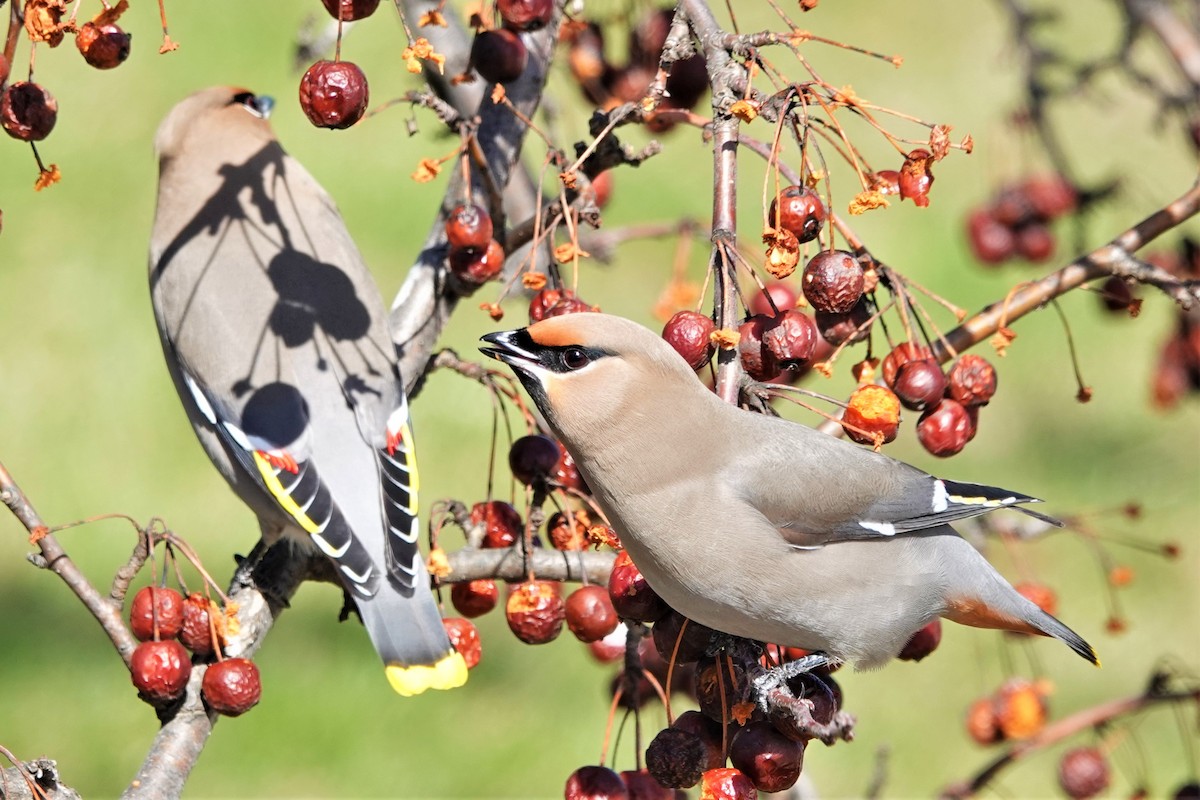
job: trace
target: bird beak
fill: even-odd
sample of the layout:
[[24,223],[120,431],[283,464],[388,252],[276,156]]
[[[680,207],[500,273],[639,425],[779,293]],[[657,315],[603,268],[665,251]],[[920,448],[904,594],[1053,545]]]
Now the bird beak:
[[481,340],[493,346],[489,347],[479,347],[480,351],[486,355],[515,367],[540,364],[540,357],[532,350],[534,344],[526,329],[498,332],[484,335]]

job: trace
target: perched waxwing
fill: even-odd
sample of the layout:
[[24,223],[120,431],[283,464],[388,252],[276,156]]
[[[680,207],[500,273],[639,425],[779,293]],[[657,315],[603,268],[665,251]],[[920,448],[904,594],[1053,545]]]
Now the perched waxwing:
[[417,501],[418,479],[406,401],[380,295],[331,198],[299,163],[284,153],[265,118],[271,101],[240,89],[220,87],[197,92],[173,107],[160,126],[156,140],[160,178],[149,260],[151,298],[167,364],[190,421],[210,459],[244,502],[257,514],[265,542],[283,536],[328,555],[360,615],[393,688],[403,696],[465,683],[466,665],[447,639],[418,546]]
[[1097,655],[1081,637],[1014,590],[975,549],[946,523],[1036,500],[1016,492],[937,479],[909,465],[788,420],[738,409],[706,389],[683,359],[659,335],[628,320],[604,314],[581,313],[549,318],[523,329],[486,335],[484,353],[510,365],[567,449],[625,547],[652,588],[678,612],[716,630],[751,639],[819,651],[862,668],[878,667],[897,655],[916,631],[939,616],[967,625],[1054,636],[1094,664]]

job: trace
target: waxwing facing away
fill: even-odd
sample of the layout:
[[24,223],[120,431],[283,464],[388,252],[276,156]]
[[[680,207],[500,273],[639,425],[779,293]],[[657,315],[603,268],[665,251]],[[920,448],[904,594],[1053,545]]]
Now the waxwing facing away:
[[658,334],[627,320],[603,314],[579,313],[546,319],[527,328],[487,335],[485,353],[510,365],[572,456],[619,537],[652,588],[675,610],[713,629],[755,640],[820,651],[863,668],[877,667],[897,655],[915,632],[939,616],[968,625],[1054,636],[1095,664],[1095,652],[1082,638],[1014,590],[948,522],[1035,500],[1027,496],[990,487],[939,480],[911,466],[793,422],[735,408],[704,387],[683,359]]
[[170,111],[156,134],[160,179],[149,261],[152,302],[168,367],[200,442],[222,475],[257,516],[266,542],[283,535],[327,554],[360,615],[394,689],[404,696],[465,683],[466,665],[447,639],[418,547],[417,474],[407,408],[382,299],[333,202],[310,174],[282,150],[265,118],[270,101],[239,89],[219,87],[192,94]]

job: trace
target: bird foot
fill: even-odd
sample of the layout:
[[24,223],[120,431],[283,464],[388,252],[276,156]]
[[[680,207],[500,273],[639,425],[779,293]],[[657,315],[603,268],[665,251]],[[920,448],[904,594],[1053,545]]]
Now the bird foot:
[[788,727],[792,729],[789,738],[818,739],[828,746],[839,740],[852,741],[854,733],[855,716],[843,711],[836,711],[829,722],[823,723],[814,718],[813,712],[816,707],[813,701],[805,698],[796,698],[785,684],[769,691],[760,697],[760,703],[773,720],[781,717],[786,719]]
[[786,689],[786,682],[800,675],[831,664],[830,658],[823,653],[813,653],[785,663],[764,672],[753,680],[753,688],[761,706],[766,711],[766,698],[768,693],[781,688]]

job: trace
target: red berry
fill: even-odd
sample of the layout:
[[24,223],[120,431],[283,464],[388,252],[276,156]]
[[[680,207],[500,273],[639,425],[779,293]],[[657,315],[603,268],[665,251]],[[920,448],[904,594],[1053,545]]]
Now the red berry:
[[477,33],[471,48],[470,61],[478,73],[488,82],[503,84],[513,81],[520,77],[524,70],[527,62],[527,50],[519,36],[511,30],[502,28]]
[[826,210],[817,193],[810,188],[799,186],[789,186],[784,188],[772,202],[768,214],[768,226],[774,228],[783,228],[794,234],[800,243],[810,242],[818,237],[826,218]]
[[675,313],[665,325],[662,334],[663,338],[685,359],[693,370],[699,370],[709,363],[715,351],[715,346],[709,337],[716,328],[710,317],[696,312],[686,310]]
[[750,779],[756,788],[765,792],[781,792],[793,786],[798,779],[802,768],[805,743],[794,741],[775,730],[769,723],[751,721],[733,737],[730,746],[730,763]]
[[454,608],[465,618],[475,618],[490,612],[496,605],[498,601],[498,589],[495,581],[488,579],[478,579],[465,582],[455,583],[450,590],[451,602]]
[[992,699],[986,697],[975,701],[968,709],[966,720],[967,731],[971,738],[979,744],[985,746],[1003,741],[1004,735],[999,727]]
[[1016,240],[1012,229],[997,220],[990,209],[977,209],[970,214],[967,221],[968,241],[974,254],[981,262],[991,265],[998,264],[1012,257],[1016,250]]
[[211,600],[199,593],[192,593],[183,601],[182,624],[179,636],[182,643],[197,656],[205,656],[210,654],[214,651],[213,633],[210,627],[210,615],[215,612],[219,614]]
[[52,95],[38,84],[27,82],[17,82],[8,86],[0,97],[0,124],[11,137],[25,141],[41,141],[49,135],[55,125],[57,117],[57,103]]
[[802,285],[805,296],[815,309],[822,312],[839,313],[849,312],[859,301],[863,294],[865,283],[864,270],[852,253],[838,250],[820,252],[809,261],[803,273]]
[[457,205],[448,215],[445,225],[447,239],[451,248],[462,249],[470,248],[480,250],[486,249],[493,239],[493,225],[491,217],[485,209],[472,203]]
[[674,800],[676,794],[671,790],[661,785],[645,770],[627,770],[620,773],[629,793],[630,800]]
[[674,727],[669,727],[660,731],[646,748],[645,761],[647,772],[663,787],[680,789],[692,787],[699,782],[704,772],[708,769],[709,755],[707,746],[701,738],[690,732]]
[[571,289],[556,289],[547,287],[541,290],[535,294],[530,303],[529,312],[530,322],[536,322],[546,318],[571,313],[594,311],[599,310],[578,298]]
[[990,212],[995,221],[1010,229],[1015,229],[1035,221],[1036,217],[1033,207],[1026,193],[1020,187],[1010,186],[1000,190],[991,206]]
[[142,641],[154,639],[172,639],[178,636],[183,624],[184,601],[181,595],[173,589],[146,586],[136,593],[130,607],[130,627],[135,637]]
[[152,703],[161,704],[178,698],[184,691],[191,673],[191,663],[186,650],[176,639],[158,641],[143,641],[135,649],[131,657],[130,668],[132,682],[142,696]]
[[1112,312],[1128,312],[1135,302],[1135,295],[1129,282],[1120,276],[1113,275],[1104,281],[1100,290],[1100,296],[1105,309]]
[[505,26],[519,31],[534,31],[545,27],[550,21],[554,7],[554,0],[497,0],[496,7]]
[[669,607],[648,584],[642,574],[626,551],[622,550],[617,556],[610,574],[608,588],[613,606],[621,618],[642,622],[651,623],[662,617],[669,611]]
[[900,402],[894,393],[885,387],[872,384],[859,386],[852,394],[842,418],[843,428],[849,438],[862,444],[876,445],[875,435],[881,436],[883,444],[894,440],[899,431],[900,411]]
[[753,783],[745,774],[734,768],[721,767],[707,771],[702,777],[699,800],[756,800],[758,796]]
[[559,550],[573,550],[578,551],[586,549],[588,545],[587,530],[584,522],[574,515],[569,516],[560,512],[556,512],[547,520],[546,533],[552,547]]
[[925,207],[929,205],[928,193],[934,180],[931,170],[933,159],[931,153],[927,150],[918,148],[909,152],[901,168],[898,180],[900,197],[911,200],[919,207]]
[[932,358],[932,352],[929,347],[912,342],[904,341],[897,345],[883,360],[881,368],[884,381],[888,386],[894,386],[898,372],[901,366],[911,361]]
[[805,366],[811,362],[816,352],[819,339],[816,323],[813,318],[797,309],[790,309],[771,319],[771,324],[763,331],[763,343],[779,367],[786,369],[795,369]]
[[442,620],[444,628],[452,646],[463,658],[467,668],[472,669],[479,663],[481,656],[481,642],[477,627],[467,619],[455,617],[447,617]]
[[208,705],[219,713],[229,716],[237,716],[247,711],[259,702],[261,695],[261,683],[259,671],[252,661],[242,658],[228,658],[222,661],[209,665],[203,676],[201,690],[203,698]]
[[654,623],[652,634],[654,646],[660,656],[669,663],[673,656],[677,664],[694,663],[705,655],[715,632],[710,628],[687,618],[672,609]]
[[870,335],[871,326],[866,324],[873,314],[865,298],[860,298],[859,302],[847,313],[832,313],[817,311],[814,316],[818,329],[825,341],[834,346],[865,341]]
[[485,548],[500,548],[513,546],[524,533],[524,524],[520,514],[513,506],[502,501],[489,501],[475,504],[471,510],[471,520],[473,524],[485,524],[485,531],[481,546]]
[[522,641],[528,644],[542,644],[550,642],[560,634],[565,616],[564,603],[561,596],[560,584],[552,581],[532,580],[510,586],[506,606],[506,618],[511,631]]
[[1035,223],[1021,227],[1016,233],[1016,250],[1021,257],[1032,262],[1039,263],[1048,260],[1053,256],[1055,249],[1055,240],[1053,235],[1045,225]]
[[769,381],[779,374],[780,368],[773,354],[765,347],[763,339],[766,331],[775,322],[773,317],[756,315],[749,318],[738,327],[739,336],[738,349],[743,367],[752,378],[761,381]]
[[1057,597],[1055,592],[1050,588],[1042,584],[1034,582],[1022,582],[1014,586],[1018,593],[1035,604],[1047,614],[1054,615],[1057,610]]
[[628,631],[624,623],[618,623],[616,629],[603,639],[588,643],[588,649],[591,654],[599,663],[606,664],[618,661],[624,658],[626,640]]
[[932,359],[915,359],[907,362],[900,367],[897,373],[893,389],[903,405],[911,410],[921,410],[940,401],[946,388],[946,379],[939,365]]
[[477,287],[496,277],[504,267],[505,255],[503,248],[498,241],[492,239],[485,249],[451,249],[448,263],[453,274],[469,287]]
[[997,375],[993,366],[983,357],[972,354],[963,354],[951,369],[948,377],[947,386],[949,396],[965,406],[973,406],[986,405],[995,394],[997,387]]
[[559,442],[560,456],[553,473],[554,482],[565,488],[575,490],[587,494],[591,493],[580,473],[571,454]]
[[763,291],[753,294],[750,299],[748,306],[749,313],[756,316],[774,317],[779,313],[796,307],[798,300],[798,294],[791,284],[783,281],[774,281],[766,284]]
[[549,437],[539,434],[523,436],[512,443],[508,457],[510,469],[517,480],[528,486],[545,483],[557,465],[561,454],[558,443]]
[[564,800],[630,800],[629,794],[620,776],[612,770],[602,766],[585,766],[578,769],[569,776],[564,791]]
[[919,662],[934,651],[940,643],[942,632],[941,620],[936,618],[916,632],[906,644],[897,657],[900,660]]
[[352,62],[320,60],[313,64],[302,77],[299,92],[301,108],[314,126],[332,129],[343,129],[354,125],[364,114],[369,102],[369,91],[366,77],[360,68]]
[[565,607],[565,620],[570,631],[582,642],[593,642],[604,638],[615,630],[619,621],[606,588],[595,584],[590,584],[579,588],[568,597]]
[[322,0],[323,4],[331,16],[336,19],[340,18],[344,21],[353,21],[367,17],[374,13],[380,0]]
[[939,457],[947,457],[958,453],[974,435],[975,427],[965,408],[959,402],[946,397],[939,403],[926,409],[917,422],[917,436],[923,447],[932,454]]
[[598,208],[604,208],[610,200],[613,188],[613,183],[612,170],[607,170],[591,178],[591,185],[595,195],[595,203]]
[[93,22],[86,22],[80,28],[76,37],[76,46],[88,64],[99,69],[111,69],[121,64],[129,55],[132,36],[115,24],[98,25]]
[[1078,204],[1078,191],[1061,175],[1045,175],[1027,178],[1022,184],[1021,188],[1036,216],[1045,221],[1052,220],[1074,211]]
[[1095,747],[1078,747],[1066,752],[1060,761],[1058,768],[1058,779],[1061,789],[1073,800],[1083,800],[1097,796],[1108,788],[1111,781],[1111,772],[1106,757]]
[[872,188],[885,196],[890,195],[896,195],[900,194],[900,188],[899,184],[900,172],[895,170],[882,170],[872,175]]

